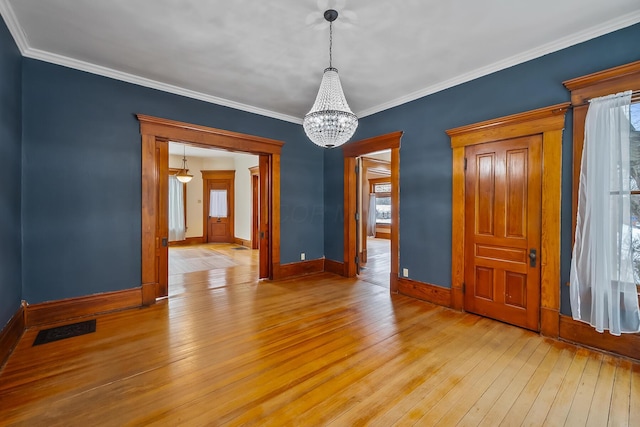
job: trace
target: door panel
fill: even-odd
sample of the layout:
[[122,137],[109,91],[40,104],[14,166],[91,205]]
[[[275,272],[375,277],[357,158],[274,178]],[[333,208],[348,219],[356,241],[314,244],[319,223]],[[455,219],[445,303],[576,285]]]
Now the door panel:
[[207,242],[228,243],[233,242],[230,229],[231,218],[233,214],[231,195],[231,185],[229,181],[221,180],[207,180],[207,190],[209,194],[209,208],[207,226]]
[[541,171],[541,145],[542,137],[538,135],[467,147],[465,243],[465,310],[534,330],[539,330],[540,292],[540,268],[537,259],[535,265],[531,267],[529,255],[531,248],[539,252],[540,241]]

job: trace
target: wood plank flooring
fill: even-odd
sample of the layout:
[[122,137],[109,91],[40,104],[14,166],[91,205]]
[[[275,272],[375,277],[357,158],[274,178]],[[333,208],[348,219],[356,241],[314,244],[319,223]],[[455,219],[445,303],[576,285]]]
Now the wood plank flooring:
[[363,265],[358,276],[360,279],[389,289],[390,285],[390,273],[391,269],[390,262],[391,258],[390,251],[390,240],[386,239],[367,237],[367,263]]
[[400,295],[390,295],[387,289],[364,281],[323,274],[277,282],[259,282],[232,266],[218,271],[181,273],[171,296],[151,307],[98,316],[97,332],[33,347],[37,329],[27,331],[0,375],[0,425],[90,426],[97,425],[255,425],[266,426],[365,425],[520,426],[640,425],[640,364],[544,338],[528,331],[477,316],[454,311]]

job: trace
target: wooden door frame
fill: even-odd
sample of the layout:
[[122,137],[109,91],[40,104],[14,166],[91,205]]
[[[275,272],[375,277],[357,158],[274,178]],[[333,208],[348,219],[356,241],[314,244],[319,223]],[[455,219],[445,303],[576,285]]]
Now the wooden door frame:
[[344,237],[343,252],[344,272],[347,277],[356,277],[356,266],[354,257],[357,251],[356,232],[356,187],[357,183],[354,171],[357,157],[374,152],[391,149],[391,181],[392,187],[391,198],[392,208],[391,243],[391,252],[390,292],[396,293],[398,289],[399,267],[399,186],[400,144],[403,131],[398,131],[387,134],[349,143],[343,146],[344,166]]
[[252,205],[251,222],[252,226],[251,239],[251,249],[258,249],[259,229],[259,167],[255,166],[250,168],[249,169],[251,179]]
[[540,271],[541,292],[540,309],[540,334],[558,338],[560,317],[560,246],[562,147],[562,132],[564,128],[565,114],[571,103],[563,103],[547,107],[452,129],[446,131],[451,139],[453,175],[452,200],[452,264],[451,307],[458,310],[464,310],[464,294],[465,240],[465,150],[467,146],[513,138],[534,135],[542,135],[542,177]]
[[229,193],[228,197],[230,214],[228,215],[229,227],[229,231],[231,238],[229,243],[233,243],[235,238],[235,170],[203,170],[201,171],[203,183],[203,233],[205,242],[209,242],[209,228],[208,214],[210,198],[208,188],[209,180],[225,181],[229,181]]
[[280,155],[284,142],[266,138],[223,130],[156,117],[137,114],[140,126],[142,149],[141,194],[142,198],[141,203],[142,236],[141,243],[141,273],[142,301],[144,305],[154,304],[156,298],[166,295],[166,291],[161,289],[159,267],[157,259],[162,237],[156,230],[157,225],[162,219],[162,189],[168,188],[168,140],[206,148],[215,148],[259,155],[261,168],[260,173],[261,183],[267,191],[260,195],[261,208],[267,215],[261,216],[261,229],[267,234],[268,246],[265,263],[269,279],[278,274],[280,265]]

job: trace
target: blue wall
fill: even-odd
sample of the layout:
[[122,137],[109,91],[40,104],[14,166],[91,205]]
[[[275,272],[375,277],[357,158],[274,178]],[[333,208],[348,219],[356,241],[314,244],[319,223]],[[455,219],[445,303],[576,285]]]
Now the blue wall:
[[323,257],[323,213],[321,209],[311,214],[310,208],[323,198],[323,151],[308,142],[300,125],[244,112],[30,59],[23,59],[23,251],[24,267],[22,296],[29,304],[140,286],[141,264],[141,182],[141,146],[138,122],[135,113],[157,116],[285,141],[281,159],[281,263],[298,261],[300,252],[305,252],[309,260]]
[[21,117],[21,58],[20,53],[3,21],[0,18],[0,158],[2,162],[0,169],[0,331],[20,306],[22,277],[21,268]]
[[[404,131],[400,153],[400,268],[408,268],[412,279],[446,287],[451,287],[451,222],[452,156],[447,129],[569,101],[571,96],[561,83],[566,80],[640,59],[640,24],[627,28],[416,100],[362,119],[354,140],[366,138],[399,130]],[[563,138],[561,283],[568,281],[571,250],[571,194],[572,128],[571,111],[568,112]],[[340,152],[326,152],[325,157],[325,213],[341,210],[343,202],[336,194],[342,194],[342,158]],[[342,261],[342,216],[325,215],[325,255],[330,259]],[[569,313],[569,300],[566,286],[562,286],[562,312]]]

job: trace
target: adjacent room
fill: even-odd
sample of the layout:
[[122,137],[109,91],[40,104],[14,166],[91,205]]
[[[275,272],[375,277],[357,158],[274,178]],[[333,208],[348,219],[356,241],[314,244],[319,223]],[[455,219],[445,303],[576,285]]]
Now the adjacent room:
[[419,426],[640,425],[640,99],[640,5],[637,0],[397,2],[361,0],[191,2],[151,1],[0,0],[0,305],[0,425],[414,425]]

